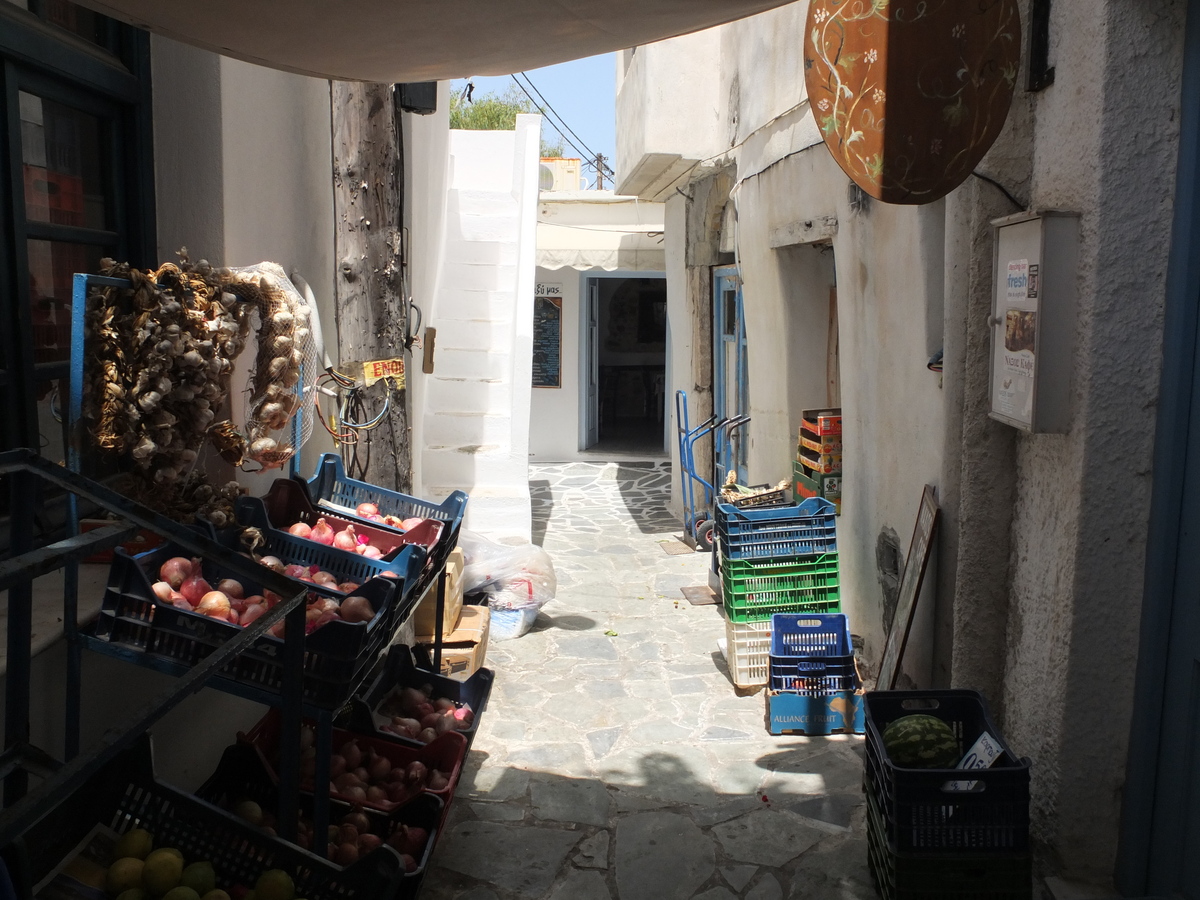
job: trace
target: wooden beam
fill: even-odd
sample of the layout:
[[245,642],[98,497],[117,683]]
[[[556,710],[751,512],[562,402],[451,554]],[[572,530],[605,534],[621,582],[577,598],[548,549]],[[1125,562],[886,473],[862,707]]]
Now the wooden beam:
[[[336,81],[331,83],[333,133],[337,276],[335,298],[338,349],[342,362],[404,357],[408,326],[402,234],[403,150],[399,115],[394,101],[392,85]],[[358,449],[358,462],[366,464],[366,474],[352,473],[382,487],[411,493],[411,447],[407,390],[386,379],[366,390],[368,421],[387,408],[385,419],[377,428],[364,434]]]

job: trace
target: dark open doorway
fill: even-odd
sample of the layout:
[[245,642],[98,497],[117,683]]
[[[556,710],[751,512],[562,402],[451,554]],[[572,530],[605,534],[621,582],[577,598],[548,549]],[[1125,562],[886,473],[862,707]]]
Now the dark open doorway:
[[614,278],[595,278],[588,293],[595,298],[595,339],[588,342],[596,386],[594,405],[587,413],[596,427],[588,431],[595,439],[587,449],[594,451],[659,454],[663,452],[666,382],[667,297],[665,278]]

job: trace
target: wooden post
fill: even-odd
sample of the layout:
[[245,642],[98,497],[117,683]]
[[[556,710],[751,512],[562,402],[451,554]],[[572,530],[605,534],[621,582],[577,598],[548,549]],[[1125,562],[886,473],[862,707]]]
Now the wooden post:
[[[399,114],[393,99],[393,85],[331,81],[337,274],[335,300],[338,351],[343,362],[406,357],[404,343],[408,329],[402,234],[402,208],[403,160]],[[367,390],[368,418],[374,418],[389,403],[386,419],[373,431],[364,433],[358,449],[358,461],[367,465],[365,480],[389,489],[411,493],[411,447],[407,391],[383,379]]]

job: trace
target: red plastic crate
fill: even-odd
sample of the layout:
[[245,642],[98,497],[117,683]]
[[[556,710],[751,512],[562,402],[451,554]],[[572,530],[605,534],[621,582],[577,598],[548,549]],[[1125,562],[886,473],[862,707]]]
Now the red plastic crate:
[[[430,770],[437,769],[448,775],[447,787],[437,791],[426,788],[423,792],[438,796],[448,808],[456,788],[467,749],[467,738],[458,732],[447,732],[423,747],[412,747],[388,740],[359,734],[336,727],[333,731],[333,747],[335,752],[352,739],[364,749],[369,747],[392,763],[393,767],[403,767],[414,761],[422,761]],[[238,737],[258,748],[270,770],[273,778],[278,779],[276,770],[281,722],[281,712],[273,709],[246,734]],[[344,802],[355,803],[385,812],[393,812],[404,803],[359,801],[330,790],[330,797]],[[312,780],[307,778],[300,786],[305,790],[315,790]],[[312,720],[305,720],[304,725],[316,728],[316,723]]]

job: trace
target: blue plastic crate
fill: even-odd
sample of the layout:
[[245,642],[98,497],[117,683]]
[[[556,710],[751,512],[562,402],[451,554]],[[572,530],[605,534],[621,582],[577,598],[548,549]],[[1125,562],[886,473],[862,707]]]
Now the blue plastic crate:
[[796,505],[757,509],[740,509],[728,504],[718,504],[716,520],[720,551],[728,560],[800,557],[837,552],[835,505],[821,497],[812,497]]
[[811,696],[854,690],[856,686],[856,671],[846,615],[841,613],[825,614],[777,614],[772,617],[772,634],[769,660],[771,689],[798,692]]
[[[342,508],[344,517],[360,518],[352,515],[359,504],[366,502],[375,504],[382,515],[391,515],[402,519],[416,517],[437,519],[447,524],[441,538],[430,551],[431,569],[435,573],[441,570],[450,554],[456,547],[469,496],[461,490],[452,492],[446,499],[439,503],[424,500],[347,477],[341,457],[333,453],[324,453],[319,461],[314,476],[305,483],[310,501],[319,508],[322,500]],[[385,527],[362,518],[365,524],[380,528]]]

